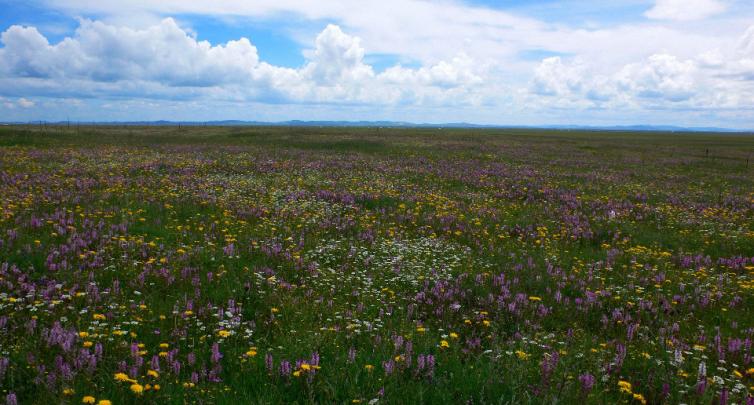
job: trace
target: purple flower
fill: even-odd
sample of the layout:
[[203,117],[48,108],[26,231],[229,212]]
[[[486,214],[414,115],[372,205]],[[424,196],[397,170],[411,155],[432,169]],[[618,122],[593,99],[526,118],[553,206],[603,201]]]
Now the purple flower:
[[212,363],[218,363],[223,357],[222,353],[220,352],[219,345],[218,343],[214,343],[212,346],[211,351],[211,359]]
[[587,393],[591,391],[595,385],[596,379],[593,375],[587,373],[579,376],[579,382],[581,383],[581,387],[582,391]]

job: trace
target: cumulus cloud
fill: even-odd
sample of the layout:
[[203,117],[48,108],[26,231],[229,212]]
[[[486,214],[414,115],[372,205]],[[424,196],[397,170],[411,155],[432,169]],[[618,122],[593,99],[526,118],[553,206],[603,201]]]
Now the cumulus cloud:
[[724,2],[717,0],[657,0],[654,6],[645,13],[645,16],[652,19],[671,20],[685,21],[701,19],[724,12],[727,8]]
[[18,107],[25,109],[29,109],[36,106],[36,103],[32,100],[27,99],[22,97],[15,101],[1,97],[0,98],[0,102],[5,108],[10,109],[14,109]]
[[31,100],[29,100],[25,98],[20,98],[18,101],[18,105],[23,108],[31,108],[35,106],[35,102]]
[[34,27],[11,26],[0,38],[5,46],[0,52],[3,68],[7,74],[23,77],[50,78],[83,78],[105,82],[123,80],[152,80],[176,86],[190,86],[199,87],[246,80],[259,61],[256,48],[245,38],[212,47],[207,41],[198,41],[179,27],[173,19],[164,19],[161,23],[143,30],[112,26],[96,21],[83,20],[72,38],[66,38],[58,44],[50,45],[45,37]]
[[626,65],[617,75],[617,81],[621,89],[629,91],[641,98],[658,98],[670,101],[682,101],[690,98],[695,94],[696,85],[694,77],[697,68],[692,60],[679,60],[676,56],[665,54],[656,54],[649,57],[645,62]]
[[[195,34],[168,18],[140,28],[127,27],[83,19],[73,35],[53,44],[34,27],[12,26],[0,34],[0,95],[7,97],[1,103],[16,112],[41,108],[49,103],[33,102],[41,97],[64,99],[73,97],[105,100],[118,99],[163,100],[169,102],[261,103],[296,106],[333,104],[374,108],[380,106],[406,106],[428,108],[484,107],[532,112],[550,108],[578,110],[593,109],[620,111],[624,108],[644,109],[683,108],[751,108],[754,82],[754,26],[726,47],[700,47],[695,53],[684,55],[671,52],[653,52],[631,60],[606,66],[598,59],[583,55],[549,57],[537,62],[519,63],[514,71],[507,62],[477,58],[461,49],[454,56],[425,62],[418,67],[392,66],[379,72],[366,61],[368,50],[363,40],[334,24],[328,25],[312,39],[303,64],[298,67],[280,67],[261,60],[253,41],[246,38],[215,44],[198,40]],[[470,42],[466,48],[473,49],[477,44]]]
[[311,78],[316,84],[332,85],[340,83],[364,80],[372,78],[374,74],[372,67],[364,63],[365,50],[361,45],[361,39],[345,34],[337,25],[329,24],[316,38],[315,49],[310,55],[310,61],[304,69],[304,74]]
[[[140,29],[109,25],[99,21],[83,20],[73,36],[52,45],[35,27],[12,26],[0,35],[4,47],[0,49],[0,73],[10,87],[42,94],[59,96],[77,92],[92,96],[108,94],[145,96],[151,98],[190,98],[203,97],[248,100],[333,103],[354,101],[359,102],[388,103],[400,101],[408,90],[414,99],[431,99],[422,95],[442,96],[443,92],[480,83],[482,79],[473,72],[475,64],[469,57],[460,57],[417,69],[397,67],[379,75],[364,60],[365,51],[359,38],[344,33],[338,25],[328,25],[316,38],[313,49],[308,52],[306,64],[298,69],[275,66],[260,60],[256,47],[246,38],[215,45],[197,39],[168,17],[155,25]],[[401,95],[389,86],[399,80],[404,88]],[[22,79],[8,83],[10,78]]]
[[584,85],[585,71],[585,67],[581,61],[577,60],[569,64],[564,64],[560,56],[544,58],[534,71],[534,75],[530,87],[534,93],[547,96],[552,96],[557,95],[561,96],[580,92]]
[[670,54],[654,54],[640,62],[628,64],[616,71],[606,75],[597,74],[580,59],[565,61],[558,57],[546,58],[536,67],[529,88],[530,93],[553,98],[550,104],[562,105],[567,104],[577,104],[593,106],[602,106],[639,105],[648,102],[652,105],[662,102],[675,103],[690,100],[698,91],[700,87],[697,78],[699,72],[696,63],[691,60],[681,60]]

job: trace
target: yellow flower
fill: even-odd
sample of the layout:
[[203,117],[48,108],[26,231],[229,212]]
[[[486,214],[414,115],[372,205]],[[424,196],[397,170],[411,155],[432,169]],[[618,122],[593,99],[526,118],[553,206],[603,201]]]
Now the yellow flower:
[[153,387],[153,390],[158,391],[160,390],[160,386],[159,384],[155,384]]
[[427,330],[424,327],[420,326],[416,328],[416,331],[419,333],[423,333]]
[[309,371],[311,368],[311,366],[307,363],[302,363],[300,367],[302,371]]
[[83,342],[83,347],[88,348],[92,346],[93,346],[93,342],[91,341],[87,341]]
[[299,370],[295,370],[297,371],[293,372],[293,376],[296,377],[300,377],[301,373],[301,371]]
[[67,396],[73,395],[75,392],[74,390],[70,388],[67,388],[63,390],[63,394]]
[[517,357],[521,360],[526,360],[528,359],[530,355],[525,352],[521,351],[522,350],[517,350],[515,353]]
[[162,349],[167,349],[169,346],[169,344],[167,343],[160,343],[159,347]]
[[85,331],[81,331],[80,333],[79,331],[79,337],[82,338],[87,338],[89,335],[89,333]]
[[646,399],[640,394],[633,394],[633,398],[638,401],[644,405],[647,403]]
[[621,392],[630,393],[628,394],[632,393],[632,386],[629,382],[621,380],[621,381],[618,382],[618,385]]
[[742,373],[737,370],[734,370],[733,372],[734,376],[740,379],[744,377],[743,376]]
[[98,405],[112,405],[112,402],[109,400],[100,400],[98,403]]
[[91,396],[84,396],[82,399],[82,403],[87,404],[94,404],[96,400],[95,397]]
[[106,319],[105,315],[96,313],[94,314],[93,315],[93,319],[96,320],[104,320]]
[[444,340],[443,339],[440,343],[440,347],[443,348],[449,348],[449,344],[448,341]]
[[143,393],[144,389],[145,388],[141,385],[137,383],[130,385],[130,389],[133,393],[138,395]]
[[370,364],[366,364],[364,367],[364,369],[370,372],[374,369],[374,366]]
[[540,301],[542,300],[541,297],[535,296],[529,296],[528,300],[529,299],[531,301]]
[[459,337],[458,333],[452,332],[449,334],[450,338],[454,339],[458,339]]
[[246,352],[246,355],[249,357],[253,357],[257,355],[257,352],[255,348],[251,348],[250,350]]
[[220,330],[218,333],[218,334],[221,338],[225,338],[231,335],[231,332],[226,330]]
[[485,327],[489,327],[491,323],[490,322],[490,321],[485,319],[485,320],[482,321],[482,322]]
[[114,376],[115,380],[120,381],[130,381],[130,379],[128,375],[124,373],[116,373]]
[[159,378],[159,373],[156,371],[151,369],[147,371],[147,376],[150,376],[154,378]]

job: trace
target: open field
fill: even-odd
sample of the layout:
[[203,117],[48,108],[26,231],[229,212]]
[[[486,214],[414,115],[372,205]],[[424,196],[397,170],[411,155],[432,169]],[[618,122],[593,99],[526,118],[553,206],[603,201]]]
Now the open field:
[[499,130],[247,127],[0,127],[0,400],[13,396],[21,403],[203,403],[622,403],[752,403],[754,391],[754,135]]

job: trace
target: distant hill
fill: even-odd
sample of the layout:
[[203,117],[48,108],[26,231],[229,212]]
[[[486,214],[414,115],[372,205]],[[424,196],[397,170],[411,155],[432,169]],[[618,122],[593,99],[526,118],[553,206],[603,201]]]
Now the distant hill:
[[[156,121],[112,121],[76,122],[77,125],[122,125],[145,126],[176,126],[180,125],[189,126],[293,126],[316,127],[374,127],[397,128],[512,128],[595,131],[646,131],[669,132],[715,132],[738,133],[754,133],[754,130],[739,129],[716,127],[688,127],[665,125],[632,125],[610,126],[570,125],[542,125],[536,126],[514,125],[489,125],[460,122],[454,123],[416,123],[397,121],[313,121],[295,120],[275,122],[230,120],[209,121],[205,122],[195,121],[175,121],[160,120]],[[33,122],[14,122],[0,123],[0,125],[19,125],[34,124],[63,125],[74,124],[73,122],[61,121],[57,122],[35,121]]]

